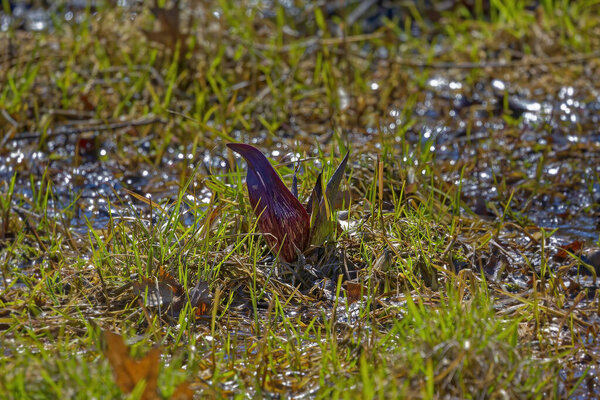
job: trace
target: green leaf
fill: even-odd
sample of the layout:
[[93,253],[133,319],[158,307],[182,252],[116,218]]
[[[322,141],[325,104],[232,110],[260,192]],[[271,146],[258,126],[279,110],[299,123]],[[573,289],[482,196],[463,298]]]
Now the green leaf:
[[322,173],[319,175],[309,201],[309,212],[311,212],[311,232],[309,241],[311,245],[320,246],[329,238],[335,229],[334,206],[335,199],[339,196],[339,186],[341,182],[349,156],[348,152],[330,179],[325,190],[325,195],[322,194]]

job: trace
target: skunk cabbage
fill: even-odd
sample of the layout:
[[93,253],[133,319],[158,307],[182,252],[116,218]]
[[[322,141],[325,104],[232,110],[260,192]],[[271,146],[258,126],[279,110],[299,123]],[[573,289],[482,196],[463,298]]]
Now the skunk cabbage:
[[335,223],[332,218],[333,206],[332,200],[338,196],[338,190],[348,158],[347,154],[327,185],[324,197],[321,186],[321,174],[318,179],[306,209],[285,185],[266,157],[257,149],[251,145],[235,143],[228,143],[228,147],[243,157],[248,165],[246,180],[249,199],[254,211],[258,218],[258,226],[272,251],[280,256],[285,262],[294,262],[299,254],[306,250],[309,245],[321,245],[329,236],[335,227]]
[[228,147],[239,154],[246,160],[248,167],[246,181],[250,203],[258,218],[258,227],[263,233],[268,244],[276,255],[278,252],[283,260],[289,262],[296,260],[298,252],[302,252],[308,244],[310,228],[310,219],[305,209],[295,196],[290,192],[265,156],[258,149],[246,144],[237,144],[229,143]]

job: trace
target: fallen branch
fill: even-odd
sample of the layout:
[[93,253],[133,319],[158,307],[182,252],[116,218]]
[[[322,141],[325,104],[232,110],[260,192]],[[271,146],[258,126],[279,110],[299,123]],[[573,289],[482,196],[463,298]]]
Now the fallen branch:
[[466,62],[459,63],[453,62],[428,62],[418,61],[397,57],[390,62],[409,67],[435,69],[480,69],[489,68],[493,69],[508,68],[530,67],[546,65],[553,65],[569,63],[576,63],[585,61],[596,58],[600,58],[600,51],[596,51],[591,53],[579,53],[565,56],[543,57],[533,59],[510,61],[500,61]]
[[[103,125],[96,125],[77,128],[67,128],[63,126],[53,129],[49,129],[44,137],[49,138],[63,135],[67,136],[71,135],[75,135],[87,132],[96,131],[106,131],[154,124],[156,123],[161,124],[165,124],[167,121],[160,118],[154,118],[150,119],[114,123]],[[38,139],[45,135],[40,132],[25,132],[17,135],[14,137],[7,140],[11,141],[16,141],[33,140]]]

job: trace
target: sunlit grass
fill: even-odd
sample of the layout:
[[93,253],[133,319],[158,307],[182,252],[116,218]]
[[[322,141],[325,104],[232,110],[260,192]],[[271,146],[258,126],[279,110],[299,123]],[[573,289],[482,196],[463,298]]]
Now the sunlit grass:
[[[95,15],[83,10],[79,24],[54,19],[55,31],[26,34],[15,29],[3,34],[17,44],[12,57],[2,58],[0,107],[14,122],[3,122],[2,153],[28,147],[49,155],[42,166],[34,159],[14,164],[0,182],[1,247],[0,328],[3,355],[0,359],[0,389],[8,398],[116,398],[120,394],[103,353],[102,328],[121,332],[138,356],[156,344],[164,348],[159,388],[166,397],[186,378],[203,397],[306,395],[317,398],[562,397],[583,381],[568,371],[560,384],[556,376],[582,345],[581,327],[595,326],[570,310],[573,295],[564,289],[559,271],[549,267],[547,244],[553,232],[527,230],[530,221],[513,205],[513,192],[503,176],[496,177],[499,196],[496,220],[479,219],[461,197],[469,160],[461,160],[444,174],[457,176],[458,185],[445,181],[436,162],[435,141],[421,132],[416,142],[407,139],[420,119],[416,109],[434,67],[454,77],[453,63],[470,66],[461,76],[467,86],[496,75],[485,68],[488,62],[541,59],[591,51],[598,46],[598,14],[593,12],[594,2],[543,1],[536,11],[520,1],[491,1],[489,11],[477,0],[472,11],[463,6],[432,21],[418,6],[407,6],[403,21],[385,21],[383,27],[363,39],[360,25],[343,26],[344,38],[333,35],[330,24],[344,18],[327,16],[325,9],[314,7],[300,23],[281,6],[274,7],[274,18],[266,18],[259,9],[223,0],[204,9],[204,19],[192,20],[193,37],[173,48],[148,39],[141,29],[152,30],[155,20],[145,6],[134,19],[127,8],[101,7]],[[353,300],[335,275],[313,290],[297,287],[280,275],[258,230],[243,182],[243,167],[222,149],[225,141],[250,141],[255,137],[266,151],[289,186],[294,171],[289,152],[300,157],[299,196],[304,202],[322,166],[328,177],[346,151],[352,155],[345,185],[351,191],[346,230],[339,231],[317,262],[357,267],[355,281],[363,287],[363,298]],[[91,125],[90,134],[110,148],[99,160],[116,162],[119,182],[142,170],[157,174],[144,186],[156,203],[125,195],[114,185],[101,196],[109,211],[103,224],[80,204],[88,193],[71,193],[67,202],[59,193],[56,166],[78,169],[86,160],[62,150],[54,135],[78,125]],[[162,266],[188,289],[200,279],[209,281],[216,304],[199,319],[188,306],[175,319],[162,315],[132,293],[132,283],[143,277],[155,277]],[[524,258],[516,264],[533,282],[527,291],[512,293],[512,286],[490,281],[485,268],[496,247],[504,257]],[[150,114],[166,122],[104,132],[93,128],[117,121],[138,120]],[[515,224],[541,244],[535,253],[513,244],[515,228]],[[568,330],[568,340],[561,341],[547,334],[554,317]],[[522,121],[503,110],[507,128],[517,130]],[[532,187],[532,194],[541,191],[542,158]],[[38,136],[35,140],[12,142],[23,131]],[[75,142],[79,135],[64,134],[64,144]],[[179,151],[185,158],[170,164]],[[464,262],[479,268],[459,268]]]

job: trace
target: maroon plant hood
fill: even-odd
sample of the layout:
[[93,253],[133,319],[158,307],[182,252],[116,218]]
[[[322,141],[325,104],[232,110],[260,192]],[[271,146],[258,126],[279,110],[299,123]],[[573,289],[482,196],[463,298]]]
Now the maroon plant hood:
[[304,251],[308,245],[310,230],[310,219],[304,207],[285,185],[266,157],[257,149],[251,145],[235,143],[230,143],[226,145],[245,159],[248,165],[246,180],[250,202],[258,219],[258,225],[273,253],[279,254],[281,259],[287,262],[296,261],[298,252]]

